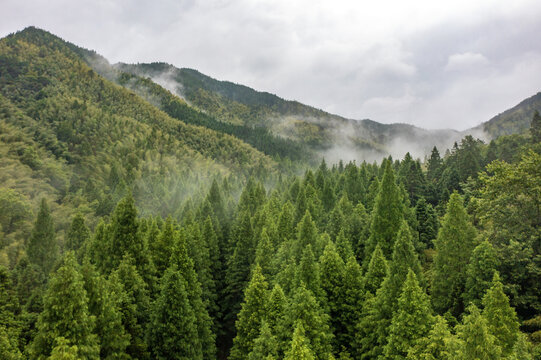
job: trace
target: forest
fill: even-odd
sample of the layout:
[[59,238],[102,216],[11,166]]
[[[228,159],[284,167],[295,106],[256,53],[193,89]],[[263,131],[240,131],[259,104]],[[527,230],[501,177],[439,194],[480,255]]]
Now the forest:
[[[304,158],[305,147],[257,128],[224,123],[195,109],[147,80],[126,74],[116,84],[100,76],[64,42],[33,28],[0,40],[0,359],[177,359],[286,360],[375,359],[541,360],[541,115],[534,111],[528,133],[501,136],[487,143],[468,135],[449,149],[433,148],[430,155],[420,160],[407,153],[402,159],[330,163]],[[133,89],[144,83],[163,102],[157,106]]]

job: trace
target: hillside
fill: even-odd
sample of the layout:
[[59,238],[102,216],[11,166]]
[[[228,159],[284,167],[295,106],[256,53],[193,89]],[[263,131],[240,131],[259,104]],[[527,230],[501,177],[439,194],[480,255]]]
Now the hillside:
[[192,106],[228,124],[257,126],[266,128],[273,134],[307,146],[314,151],[332,161],[340,159],[362,159],[370,161],[378,159],[389,154],[397,157],[405,155],[404,145],[416,145],[409,151],[420,157],[427,155],[434,145],[444,149],[449,148],[464,135],[454,130],[427,130],[404,124],[382,124],[369,120],[351,120],[293,101],[284,100],[277,96],[266,92],[260,92],[245,86],[226,81],[219,81],[192,69],[180,69],[166,63],[139,64],[134,65],[120,63],[115,65],[118,70],[151,79],[182,98]]
[[473,129],[482,129],[493,139],[503,135],[518,134],[526,132],[529,128],[535,111],[541,111],[541,92],[533,96],[524,100],[512,108],[507,110],[502,113],[495,116],[491,119]]
[[[178,211],[182,203],[216,175],[273,174],[277,164],[269,157],[237,138],[202,126],[191,125],[168,115],[134,93],[105,79],[89,67],[71,45],[49,33],[35,28],[28,28],[0,40],[0,177],[0,190],[3,198],[17,199],[24,210],[21,221],[28,221],[41,198],[45,197],[51,201],[53,214],[64,220],[57,224],[60,233],[66,229],[70,218],[58,214],[70,214],[77,210],[89,215],[91,220],[98,216],[108,215],[120,197],[131,189],[143,213],[162,214]],[[28,233],[28,227],[18,227],[19,233],[4,229],[7,238],[20,241],[5,241],[17,245]]]

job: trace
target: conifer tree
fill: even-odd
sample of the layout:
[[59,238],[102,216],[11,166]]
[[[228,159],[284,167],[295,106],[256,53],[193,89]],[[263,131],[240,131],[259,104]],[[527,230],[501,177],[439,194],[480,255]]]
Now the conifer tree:
[[463,294],[465,306],[472,303],[479,307],[481,305],[481,301],[486,292],[493,284],[492,282],[498,263],[496,251],[490,243],[485,240],[478,245],[473,251],[466,272],[466,277],[465,290]]
[[317,228],[314,222],[313,222],[311,214],[307,211],[297,227],[297,237],[296,241],[292,245],[292,258],[297,262],[300,260],[304,249],[310,244],[315,252],[317,249],[317,241],[318,233]]
[[83,215],[81,213],[77,213],[73,219],[69,230],[66,236],[65,244],[66,250],[71,250],[75,252],[79,261],[81,261],[83,256],[85,252],[84,248],[87,244],[90,238],[90,231],[86,225]]
[[293,298],[286,312],[286,316],[284,328],[289,329],[293,328],[297,322],[301,323],[305,331],[305,336],[308,340],[313,351],[317,359],[327,359],[332,352],[331,342],[334,337],[330,328],[330,321],[329,316],[325,313],[312,293],[302,284],[295,291]]
[[264,227],[261,233],[256,249],[255,261],[254,263],[260,266],[262,273],[265,277],[269,277],[273,274],[274,270],[272,266],[272,257],[274,254],[274,248],[271,240],[267,232],[266,226]]
[[249,360],[273,360],[278,359],[278,341],[272,332],[267,322],[263,320],[261,324],[259,336],[255,339],[253,349],[249,354],[247,358]]
[[364,277],[364,290],[374,295],[381,285],[383,281],[388,275],[389,270],[386,259],[384,257],[380,247],[377,245],[371,257],[369,262],[367,271]]
[[156,300],[152,307],[148,338],[148,343],[154,358],[159,359],[180,359],[184,360],[193,359],[204,359],[201,342],[199,337],[194,310],[190,304],[187,290],[185,286],[186,282],[178,268],[175,263],[167,269],[161,281],[160,288],[160,295]]
[[89,313],[96,318],[95,333],[100,341],[100,359],[129,359],[126,349],[130,343],[130,335],[126,333],[122,323],[122,315],[120,311],[120,298],[122,295],[114,292],[112,287],[107,280],[97,273],[93,265],[87,262],[82,265],[81,271],[84,281],[84,285],[88,298],[88,305]]
[[150,246],[153,262],[157,272],[158,276],[161,276],[169,266],[169,261],[171,257],[172,250],[175,239],[176,234],[175,225],[172,218],[169,216],[166,220],[154,243]]
[[437,236],[438,225],[437,218],[434,210],[431,205],[427,203],[425,199],[422,196],[417,202],[415,209],[417,223],[418,225],[417,229],[419,236],[419,241],[420,245],[424,248],[428,248],[432,247],[433,243]]
[[301,282],[318,298],[323,297],[320,281],[320,269],[319,265],[316,261],[312,249],[312,245],[308,244],[304,250],[301,260],[299,264],[296,268],[295,277],[295,286],[300,286]]
[[55,345],[52,351],[51,355],[47,360],[79,360],[78,348],[76,345],[70,346],[68,339],[67,341],[64,337],[60,337],[55,339]]
[[[302,324],[299,320],[296,325],[291,342],[290,348],[285,355],[284,360],[312,360],[316,359],[310,347],[310,343],[308,338],[306,338],[304,329]],[[325,359],[322,356],[318,356],[317,359]]]
[[283,336],[281,327],[283,324],[284,316],[286,315],[287,303],[287,299],[280,285],[276,284],[271,291],[270,296],[266,304],[265,317],[265,321],[269,327],[272,333],[278,337]]
[[33,264],[38,265],[45,274],[48,274],[52,269],[56,261],[58,252],[53,221],[45,198],[43,198],[40,203],[40,207],[37,218],[28,243],[27,252],[29,261]]
[[[350,349],[353,345],[355,337],[356,329],[357,324],[361,321],[362,315],[362,308],[364,300],[363,277],[362,279],[361,268],[353,255],[346,262],[343,289],[343,298],[342,311],[340,315],[340,321],[344,332],[341,336],[339,342],[341,349],[345,348]],[[340,335],[334,334],[338,337]]]
[[44,309],[38,319],[37,326],[38,332],[29,350],[31,357],[37,359],[45,359],[50,356],[54,346],[55,338],[64,337],[73,346],[77,346],[79,359],[99,359],[99,343],[97,337],[93,334],[95,323],[95,318],[89,314],[87,293],[84,288],[84,282],[73,252],[68,252],[65,256],[62,264],[49,281],[48,287],[44,297]]
[[541,116],[537,110],[534,113],[531,123],[530,131],[532,139],[532,142],[535,144],[541,143]]
[[336,244],[336,249],[338,253],[344,262],[345,262],[352,256],[354,256],[354,251],[353,253],[352,245],[350,240],[346,235],[344,231],[345,230],[341,230],[338,235],[335,242]]
[[126,255],[117,268],[113,271],[109,277],[112,291],[117,298],[119,309],[122,315],[122,323],[126,333],[130,335],[130,342],[126,351],[133,359],[148,359],[149,355],[147,345],[145,341],[145,327],[149,320],[150,314],[150,298],[147,285],[139,274],[132,258]]
[[435,318],[435,322],[427,336],[419,340],[416,345],[409,349],[407,359],[410,360],[426,360],[449,359],[451,358],[452,349],[450,349],[450,343],[453,342],[453,336],[445,319],[441,316],[437,315]]
[[11,280],[11,275],[9,271],[0,265],[0,358],[10,359],[21,359],[21,355],[18,348],[20,331],[21,324],[17,321],[16,316],[19,311],[18,300],[16,294],[15,289]]
[[427,336],[430,330],[434,319],[431,313],[429,298],[421,288],[418,283],[414,272],[410,269],[406,281],[403,286],[401,295],[398,300],[397,308],[393,316],[389,331],[389,337],[384,349],[385,358],[390,359],[405,359],[410,349],[416,345],[423,337]]
[[285,241],[294,239],[296,236],[295,229],[295,225],[293,222],[293,208],[292,204],[288,201],[286,201],[283,206],[281,212],[279,216],[278,225],[278,235],[280,239],[280,243]]
[[482,315],[486,318],[490,332],[496,337],[496,341],[502,347],[502,356],[507,356],[511,353],[516,342],[519,336],[519,324],[517,316],[514,309],[509,304],[509,300],[503,289],[503,285],[500,280],[499,275],[496,271],[493,278],[492,285],[483,298],[483,305],[484,307]]
[[387,259],[390,257],[396,237],[404,217],[404,207],[401,192],[395,181],[395,178],[391,162],[386,161],[384,167],[384,172],[380,188],[375,200],[372,215],[370,237],[368,243],[368,253],[372,253],[378,243]]
[[233,347],[229,359],[245,359],[252,350],[255,340],[258,336],[260,331],[261,323],[264,318],[266,310],[266,302],[268,294],[268,285],[264,277],[261,272],[261,268],[256,265],[250,282],[246,290],[243,304],[236,323],[236,328],[237,334],[233,342]]
[[465,287],[466,277],[465,270],[469,262],[472,252],[476,245],[475,240],[476,233],[475,229],[469,220],[468,215],[463,206],[463,202],[461,196],[456,193],[453,193],[448,203],[446,215],[445,215],[435,243],[435,248],[437,252],[434,261],[434,271],[431,292],[432,302],[435,310],[441,314],[449,310],[455,317],[462,313],[464,306],[462,296]]
[[216,352],[215,335],[212,331],[212,320],[209,316],[206,306],[202,299],[202,289],[194,269],[194,265],[192,260],[188,254],[186,237],[181,234],[178,238],[173,248],[173,252],[171,258],[171,264],[176,266],[181,274],[185,282],[184,287],[185,287],[190,305],[195,315],[195,322],[198,336],[203,352],[203,359],[207,360],[216,358]]
[[344,296],[345,274],[345,266],[342,259],[336,250],[334,243],[330,242],[326,247],[323,254],[320,259],[320,277],[321,287],[325,294],[326,303],[329,313],[331,321],[331,330],[335,336],[334,341],[335,350],[339,350],[344,343],[343,335],[347,333],[343,326],[341,319],[344,310],[345,302]]
[[458,353],[457,358],[463,360],[471,359],[488,360],[494,360],[501,359],[501,348],[498,343],[496,338],[491,333],[486,319],[480,313],[479,309],[475,305],[471,305],[467,308],[469,313],[464,317],[463,324],[457,326],[456,332],[459,340]]

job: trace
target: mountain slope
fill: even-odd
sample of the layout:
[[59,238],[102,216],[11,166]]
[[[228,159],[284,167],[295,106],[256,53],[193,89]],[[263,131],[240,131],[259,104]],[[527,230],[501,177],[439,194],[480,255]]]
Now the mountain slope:
[[149,78],[181,97],[191,105],[225,123],[265,127],[272,133],[305,145],[332,160],[342,159],[373,160],[389,154],[401,157],[404,153],[402,145],[410,142],[415,145],[413,151],[418,156],[422,156],[430,151],[434,145],[443,148],[451,147],[453,142],[461,138],[462,133],[452,130],[427,130],[404,124],[382,124],[368,120],[351,120],[293,101],[284,100],[275,95],[264,92],[259,92],[248,87],[225,81],[219,81],[191,69],[179,69],[164,63],[139,64],[133,65],[120,63],[114,66],[121,71]]
[[27,226],[18,226],[21,231],[13,232],[9,229],[0,229],[0,242],[13,245],[12,251],[16,253],[23,239],[27,238],[33,217],[32,210],[36,208],[41,198],[48,198],[53,215],[62,221],[56,224],[60,239],[68,226],[72,214],[78,210],[85,214],[91,225],[97,217],[109,214],[120,197],[131,190],[143,214],[173,214],[179,211],[182,203],[217,175],[271,174],[276,172],[276,163],[269,157],[237,138],[202,126],[194,126],[169,116],[133,92],[111,82],[98,74],[84,62],[76,47],[44,31],[34,28],[29,28],[0,40],[0,200],[26,209],[21,216]]
[[481,129],[487,133],[492,138],[496,138],[503,135],[518,134],[526,132],[529,128],[535,111],[541,111],[541,91],[535,95],[522,101],[517,105],[510,109],[509,109],[476,127],[475,129]]

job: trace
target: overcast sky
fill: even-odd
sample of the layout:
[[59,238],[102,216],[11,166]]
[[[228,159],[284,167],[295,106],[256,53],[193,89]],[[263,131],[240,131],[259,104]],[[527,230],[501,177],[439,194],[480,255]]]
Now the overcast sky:
[[349,1],[287,0],[249,1],[197,0],[96,0],[88,1],[66,0],[0,0],[0,33],[2,37],[30,25],[38,26],[80,46],[95,50],[113,62],[141,62],[164,61],[179,67],[190,67],[221,80],[228,80],[295,100],[353,119],[369,118],[383,123],[404,122],[427,128],[452,128],[460,130],[479,124],[541,90],[541,0],[454,0],[450,1],[418,0],[414,1],[394,0]]

